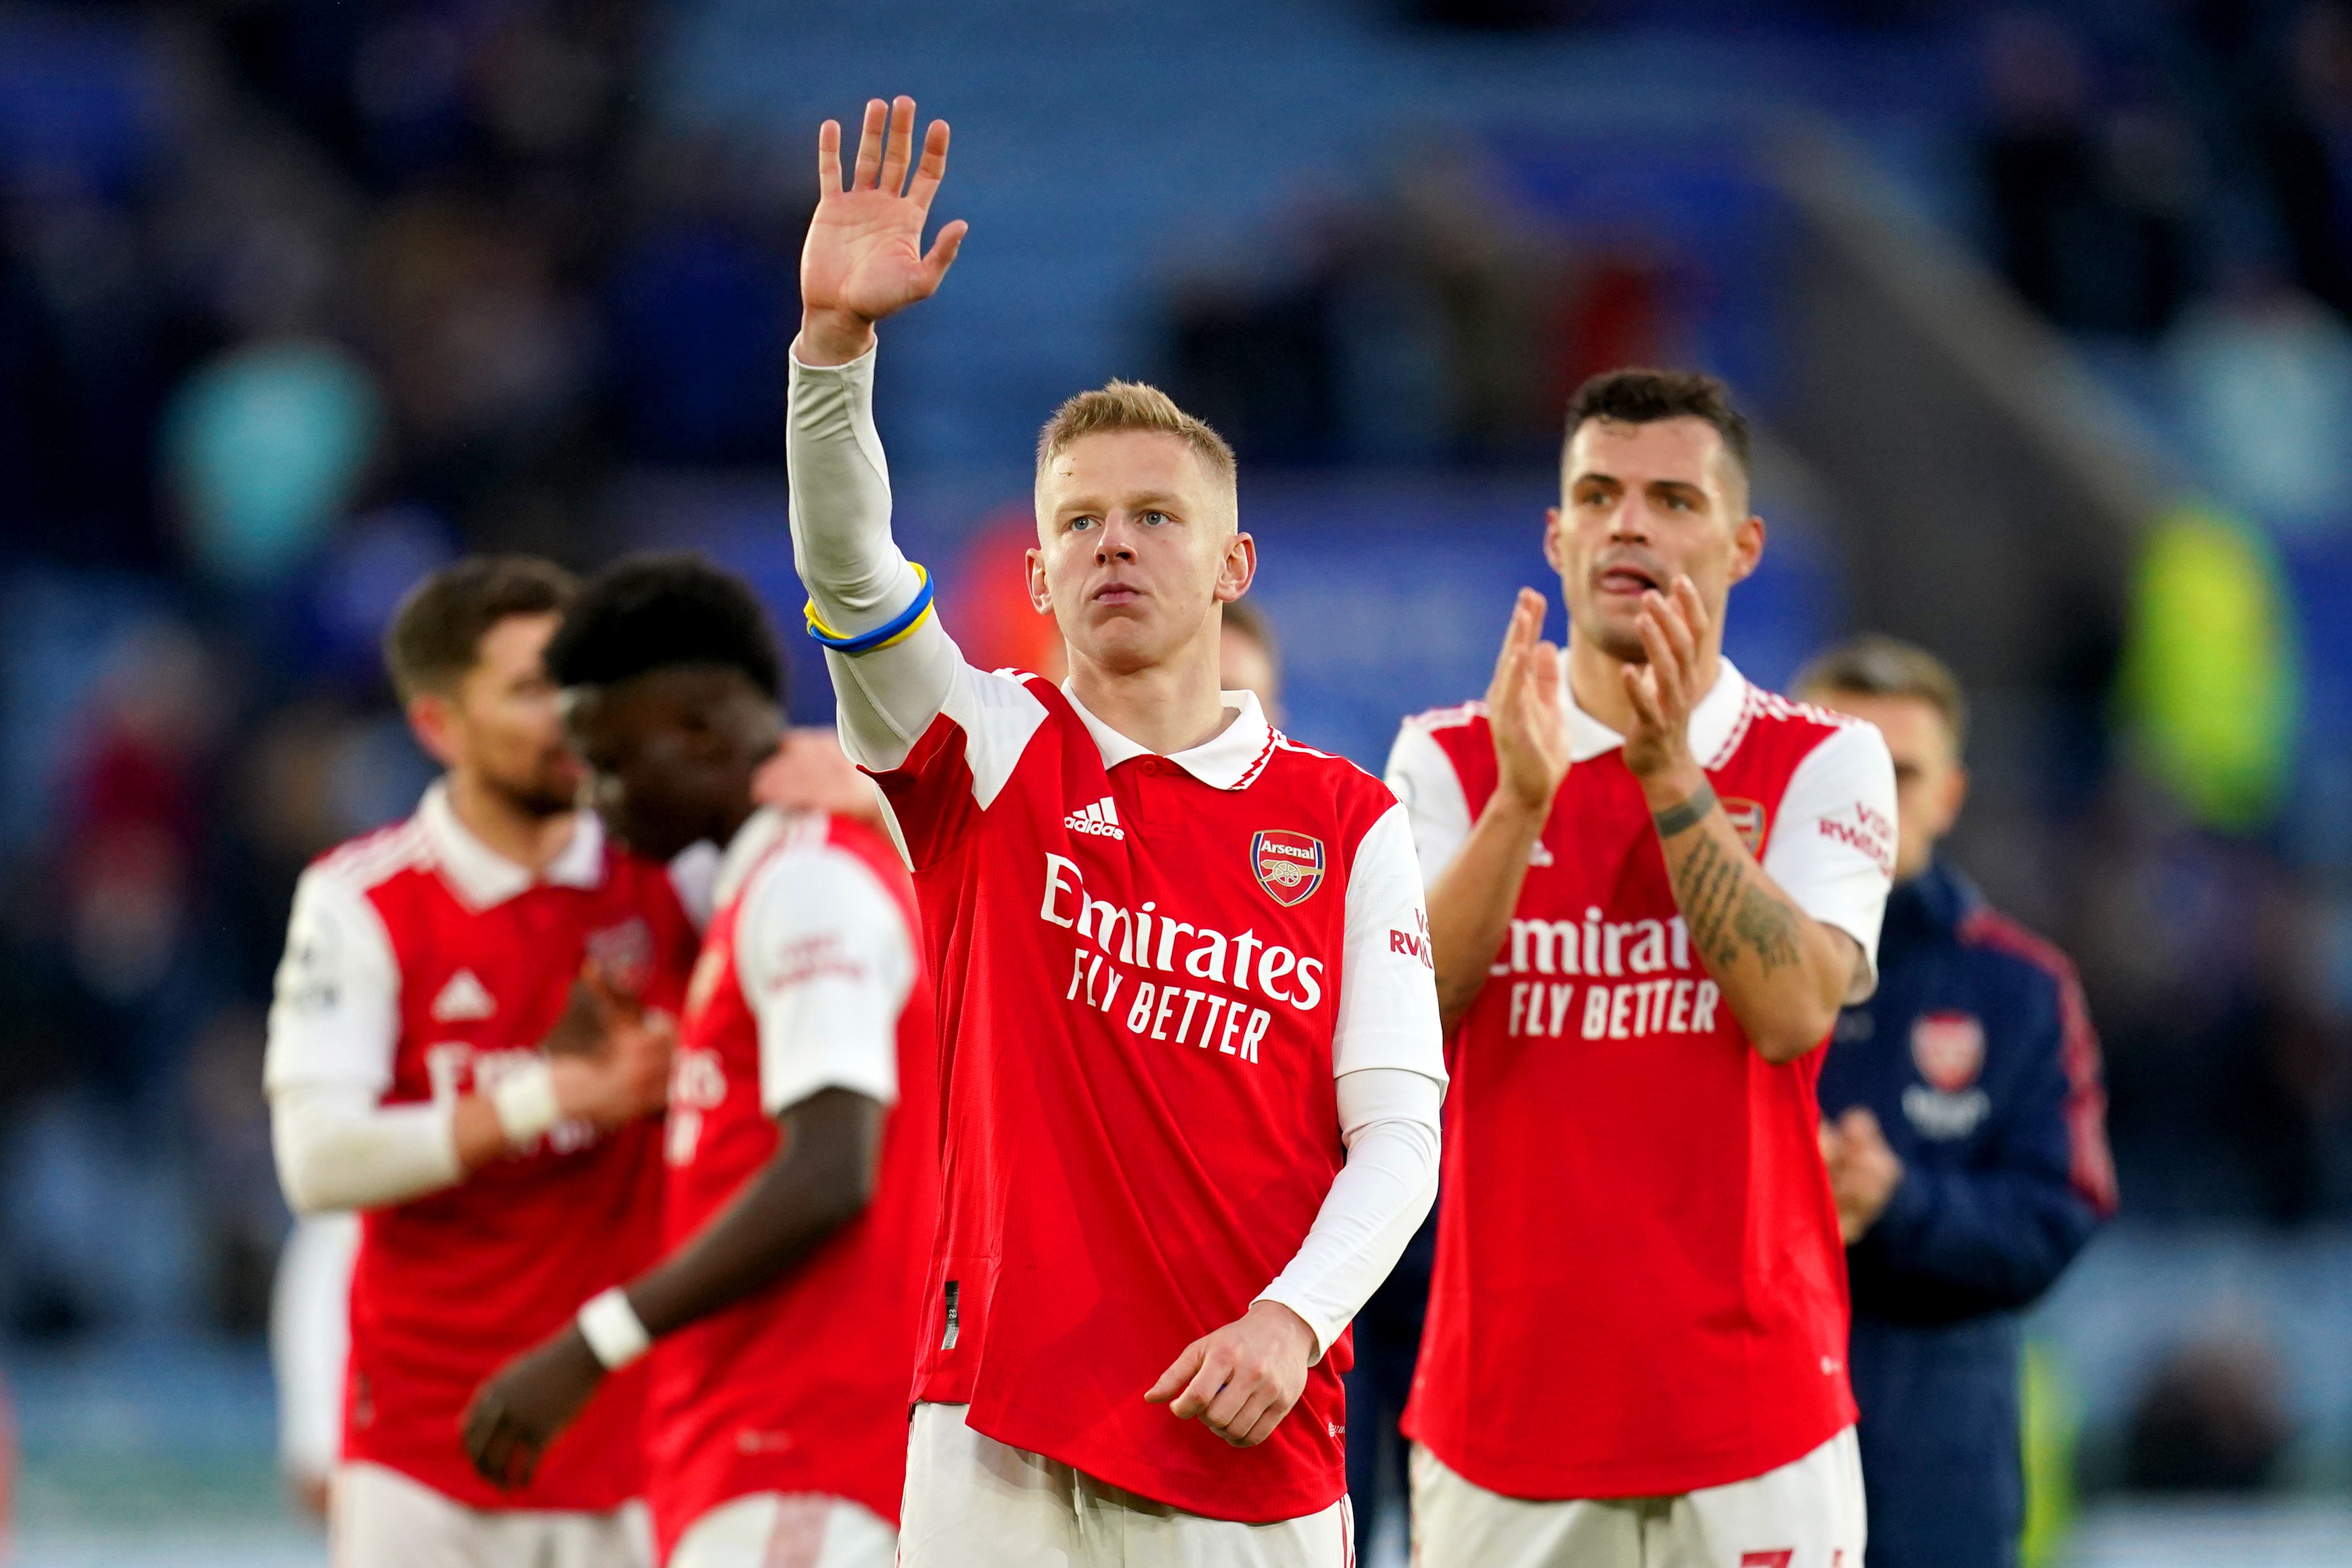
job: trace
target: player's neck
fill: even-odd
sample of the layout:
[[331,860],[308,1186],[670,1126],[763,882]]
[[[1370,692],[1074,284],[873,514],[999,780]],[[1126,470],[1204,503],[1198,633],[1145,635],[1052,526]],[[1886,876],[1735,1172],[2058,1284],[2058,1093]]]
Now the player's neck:
[[[1612,731],[1621,735],[1628,732],[1636,719],[1632,700],[1625,691],[1622,672],[1629,665],[1592,642],[1577,635],[1571,623],[1568,647],[1569,688],[1579,710]],[[1720,651],[1718,643],[1710,642],[1699,654],[1697,689],[1693,695],[1694,703],[1712,689],[1720,670]]]
[[1099,721],[1153,753],[1166,755],[1191,750],[1216,737],[1230,721],[1220,698],[1218,642],[1210,639],[1203,650],[1191,647],[1170,660],[1131,671],[1112,672],[1083,657],[1075,647],[1070,650],[1070,689],[1080,703]]
[[577,827],[577,813],[566,812],[546,816],[523,810],[503,792],[488,785],[476,773],[455,768],[446,776],[446,796],[453,816],[482,845],[502,858],[538,875],[565,849]]

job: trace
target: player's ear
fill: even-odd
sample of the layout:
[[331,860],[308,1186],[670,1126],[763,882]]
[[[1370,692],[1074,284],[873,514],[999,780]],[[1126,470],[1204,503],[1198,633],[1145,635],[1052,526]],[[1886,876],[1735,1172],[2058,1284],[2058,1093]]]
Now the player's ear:
[[1728,581],[1734,584],[1743,581],[1754,572],[1760,562],[1767,542],[1767,528],[1761,517],[1751,514],[1735,527],[1733,534],[1733,559]]
[[1031,547],[1024,552],[1028,592],[1033,607],[1039,615],[1052,615],[1053,606],[1046,579],[1044,557],[1041,549]]
[[410,699],[405,710],[406,720],[420,746],[436,762],[448,768],[457,765],[457,721],[455,704],[447,695],[431,690],[419,692]]
[[1542,542],[1543,553],[1547,562],[1556,573],[1564,573],[1565,569],[1561,557],[1559,542],[1560,512],[1557,506],[1546,508],[1546,521]]
[[1257,562],[1253,535],[1237,531],[1226,542],[1213,595],[1219,603],[1230,603],[1244,597],[1254,581]]
[[1956,762],[1948,776],[1945,807],[1945,826],[1948,829],[1957,820],[1964,806],[1970,786],[1970,775],[1966,766]]

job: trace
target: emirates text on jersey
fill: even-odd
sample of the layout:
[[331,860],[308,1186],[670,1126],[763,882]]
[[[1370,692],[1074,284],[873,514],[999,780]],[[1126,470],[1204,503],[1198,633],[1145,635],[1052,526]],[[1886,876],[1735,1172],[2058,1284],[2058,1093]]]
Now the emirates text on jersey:
[[1156,900],[1131,910],[1087,896],[1079,866],[1063,856],[1047,853],[1041,920],[1076,932],[1073,968],[1066,1002],[1080,1003],[1123,1020],[1129,1034],[1216,1050],[1247,1063],[1258,1062],[1258,1047],[1272,1025],[1272,1013],[1253,1001],[1171,981],[1142,978],[1121,993],[1130,976],[1118,964],[1162,973],[1179,973],[1232,989],[1256,992],[1270,1001],[1311,1014],[1323,1000],[1323,962],[1257,939],[1253,929],[1234,937],[1159,912]]

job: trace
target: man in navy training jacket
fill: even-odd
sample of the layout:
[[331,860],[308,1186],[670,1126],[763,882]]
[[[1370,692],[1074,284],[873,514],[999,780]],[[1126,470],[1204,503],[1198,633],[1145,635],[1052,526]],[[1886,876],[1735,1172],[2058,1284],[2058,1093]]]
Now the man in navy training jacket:
[[1801,699],[1872,721],[1884,732],[1896,769],[1899,839],[1895,879],[1879,945],[1880,985],[1873,997],[1842,1015],[1820,1083],[1824,1152],[1847,1242],[1853,1311],[1850,1357],[1869,1524],[1866,1568],[2011,1568],[2018,1563],[2024,1509],[2020,1436],[2021,1319],[2116,1207],[2117,1194],[2105,1133],[2098,1045],[2072,963],[2052,945],[1994,910],[1935,847],[1955,822],[1966,793],[1964,697],[1951,673],[1928,652],[1890,638],[1867,636],[1819,655],[1792,687]]

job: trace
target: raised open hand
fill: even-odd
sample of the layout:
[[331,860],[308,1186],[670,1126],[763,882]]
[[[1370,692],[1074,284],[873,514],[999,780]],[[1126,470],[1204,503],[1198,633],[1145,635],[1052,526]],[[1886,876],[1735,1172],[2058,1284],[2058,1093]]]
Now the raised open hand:
[[1500,786],[1528,810],[1547,814],[1570,765],[1570,750],[1560,689],[1559,649],[1540,636],[1547,604],[1542,594],[1523,587],[1518,595],[1486,697],[1487,716],[1497,756]]
[[800,353],[805,363],[841,363],[859,356],[871,342],[873,323],[933,294],[954,260],[968,226],[961,219],[943,226],[927,254],[922,247],[922,230],[945,168],[950,130],[937,119],[928,128],[919,162],[912,159],[916,107],[913,99],[901,95],[891,105],[876,99],[866,104],[856,163],[845,188],[841,174],[839,122],[824,121],[819,134],[820,200],[807,234],[800,272],[803,316]]

